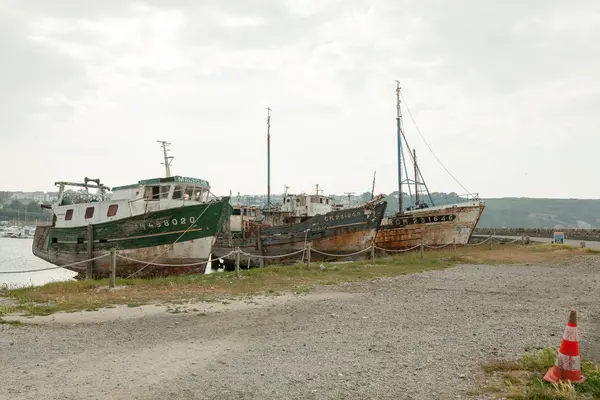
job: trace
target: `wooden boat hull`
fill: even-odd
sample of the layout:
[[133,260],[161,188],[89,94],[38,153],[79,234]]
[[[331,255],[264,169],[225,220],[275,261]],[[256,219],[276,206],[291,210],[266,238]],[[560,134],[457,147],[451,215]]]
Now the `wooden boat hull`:
[[[218,201],[162,210],[94,225],[90,229],[92,246],[88,247],[88,227],[58,228],[51,226],[37,226],[32,248],[34,255],[58,266],[63,266],[107,254],[114,247],[118,254],[139,261],[132,261],[118,257],[116,271],[117,277],[125,277],[145,266],[137,277],[176,275],[190,273],[204,273],[205,266],[189,265],[208,260],[217,234],[229,216],[231,209],[228,197]],[[110,256],[93,261],[93,277],[107,277],[110,273],[111,263]],[[85,276],[86,263],[66,268]],[[172,265],[171,266],[146,266],[147,262]]]
[[[225,233],[220,234],[213,249],[213,259],[222,259],[227,270],[235,265],[235,255],[225,256],[237,247],[246,253],[254,255],[274,257],[281,256],[304,249],[307,243],[311,243],[312,249],[316,250],[311,253],[311,260],[318,261],[336,261],[361,258],[369,255],[365,253],[352,257],[339,258],[321,254],[316,251],[339,255],[351,254],[367,248],[372,245],[384,215],[387,203],[381,202],[374,205],[330,212],[322,215],[317,215],[304,222],[294,223],[286,225],[264,228],[258,232],[252,232],[245,238],[234,239]],[[303,258],[303,254],[299,253],[292,256],[272,259],[264,259],[264,264],[284,264],[296,262]],[[261,264],[258,258],[242,254],[240,264],[244,267],[255,267]]]
[[467,244],[485,208],[484,204],[480,202],[434,207],[404,212],[400,215],[386,218],[382,223],[378,232],[375,243],[377,247],[388,250],[401,250],[418,246],[422,243],[426,246],[440,246],[455,243],[459,245]]

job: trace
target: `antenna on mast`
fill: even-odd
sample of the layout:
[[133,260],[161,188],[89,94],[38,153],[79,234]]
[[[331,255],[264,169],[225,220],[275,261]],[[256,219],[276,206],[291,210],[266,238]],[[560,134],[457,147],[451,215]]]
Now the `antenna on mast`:
[[174,158],[173,156],[168,156],[167,154],[169,150],[168,148],[171,144],[170,142],[162,141],[158,140],[157,142],[160,143],[162,148],[163,148],[164,158],[164,162],[160,164],[165,164],[165,171],[166,177],[170,177],[171,176],[170,169],[171,163]]
[[344,192],[348,197],[348,205],[350,208],[351,204],[351,196],[355,194],[355,192]]
[[267,180],[268,178],[267,187],[267,208],[269,208],[271,204],[270,189],[270,121],[271,117],[270,116],[270,112],[273,110],[269,107],[267,107]]
[[323,191],[319,189],[319,184],[316,184],[316,193],[318,197],[320,190],[321,192]]
[[375,169],[374,173],[372,189],[371,196],[371,200],[375,199],[374,198],[375,178],[376,180],[376,171]]
[[286,185],[284,185],[285,190],[284,195],[287,195],[288,193],[288,189],[289,191],[290,186]]
[[396,80],[397,114],[396,120],[397,122],[397,142],[398,150],[397,148],[398,168],[398,191],[399,209],[399,213],[402,213],[402,155],[402,129],[401,124],[402,116],[401,111],[400,88],[400,84],[398,80]]

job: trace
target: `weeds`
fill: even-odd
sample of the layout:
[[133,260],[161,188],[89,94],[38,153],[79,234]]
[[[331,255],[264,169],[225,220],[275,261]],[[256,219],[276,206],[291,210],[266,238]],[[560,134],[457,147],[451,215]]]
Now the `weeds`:
[[506,398],[516,400],[577,400],[600,399],[600,368],[590,361],[584,362],[581,367],[582,374],[587,378],[583,384],[573,384],[569,382],[547,383],[541,379],[548,369],[556,362],[556,350],[547,348],[535,353],[526,353],[519,362],[499,361],[483,365],[484,372],[496,382],[486,387],[485,391],[496,394],[500,398]]
[[7,320],[0,318],[0,324],[9,325],[17,327],[19,327],[25,325],[20,321],[14,320]]

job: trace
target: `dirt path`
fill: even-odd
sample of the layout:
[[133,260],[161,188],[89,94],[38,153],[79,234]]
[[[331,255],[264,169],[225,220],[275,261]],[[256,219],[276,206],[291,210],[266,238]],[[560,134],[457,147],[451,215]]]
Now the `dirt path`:
[[[20,327],[0,325],[0,349],[3,377],[0,387],[0,399],[292,399],[434,399],[477,398],[481,362],[487,359],[517,357],[526,350],[559,345],[569,308],[574,306],[580,312],[581,354],[600,360],[600,258],[588,256],[573,259],[567,266],[465,266],[390,279],[323,288],[312,294],[227,304],[189,305],[189,312],[173,314],[154,308],[106,310],[104,314],[86,313],[50,318],[40,325]],[[95,322],[90,322],[90,315],[104,316]]]

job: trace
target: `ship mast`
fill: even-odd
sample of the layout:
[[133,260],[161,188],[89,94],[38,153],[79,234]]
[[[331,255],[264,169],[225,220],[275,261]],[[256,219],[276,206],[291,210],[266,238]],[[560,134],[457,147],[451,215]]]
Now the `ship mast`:
[[399,213],[402,213],[402,149],[402,138],[401,123],[402,117],[401,113],[400,90],[400,85],[398,80],[396,80],[397,88],[396,87],[397,107],[397,115],[396,119],[397,125],[397,147],[398,169],[398,191],[399,209]]
[[270,107],[267,107],[267,182],[267,208],[269,208],[271,204],[270,193],[270,111],[272,111]]
[[170,166],[172,161],[174,157],[172,156],[168,156],[167,153],[169,151],[168,147],[172,144],[171,143],[164,141],[160,141],[159,139],[158,143],[160,143],[162,148],[163,148],[164,160],[163,164],[165,165],[165,171],[166,177],[170,177],[171,175],[170,170]]

